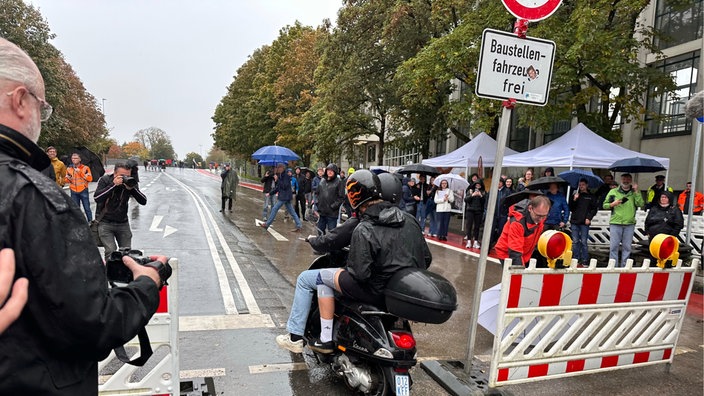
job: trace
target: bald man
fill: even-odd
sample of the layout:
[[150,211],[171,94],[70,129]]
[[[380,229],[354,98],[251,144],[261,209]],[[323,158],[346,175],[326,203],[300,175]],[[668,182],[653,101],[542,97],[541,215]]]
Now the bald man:
[[[16,264],[14,279],[26,278],[29,284],[27,303],[15,322],[9,325],[0,338],[0,394],[97,395],[98,383],[97,362],[106,357],[113,348],[118,347],[134,337],[148,322],[159,304],[159,289],[163,282],[159,275],[166,262],[166,257],[153,257],[157,262],[142,266],[127,258],[123,260],[136,280],[123,287],[108,288],[104,264],[80,209],[54,182],[39,172],[50,165],[49,158],[37,145],[42,123],[48,120],[53,110],[46,100],[44,82],[40,72],[29,56],[18,47],[5,39],[0,38],[0,189],[3,198],[0,202],[0,247],[13,250]],[[12,261],[2,252],[2,263]],[[0,269],[6,272],[4,263]]]

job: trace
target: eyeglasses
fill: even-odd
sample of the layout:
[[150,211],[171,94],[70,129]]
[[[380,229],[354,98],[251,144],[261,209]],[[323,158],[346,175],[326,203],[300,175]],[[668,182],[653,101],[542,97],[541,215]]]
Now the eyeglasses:
[[[40,98],[34,93],[25,87],[28,93],[38,101],[40,105],[40,122],[44,122],[48,121],[53,112],[53,107],[48,103],[44,100]],[[12,96],[14,92],[9,92],[5,94],[8,96]]]
[[536,219],[542,219],[548,217],[548,215],[549,213],[544,214],[540,214],[538,213],[533,209],[531,209],[531,210],[533,214]]

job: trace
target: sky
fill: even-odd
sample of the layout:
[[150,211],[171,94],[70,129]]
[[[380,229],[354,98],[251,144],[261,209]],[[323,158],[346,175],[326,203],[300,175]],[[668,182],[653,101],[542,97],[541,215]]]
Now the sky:
[[61,51],[89,92],[95,97],[99,107],[103,107],[110,136],[120,144],[133,140],[134,132],[151,127],[158,127],[167,133],[179,158],[183,159],[189,151],[206,156],[213,144],[212,134],[214,126],[212,119],[215,108],[225,94],[237,70],[257,48],[269,44],[278,37],[280,29],[299,20],[302,24],[317,27],[326,17],[334,22],[341,4],[341,0],[102,0],[24,0],[39,9],[55,36],[51,44]]

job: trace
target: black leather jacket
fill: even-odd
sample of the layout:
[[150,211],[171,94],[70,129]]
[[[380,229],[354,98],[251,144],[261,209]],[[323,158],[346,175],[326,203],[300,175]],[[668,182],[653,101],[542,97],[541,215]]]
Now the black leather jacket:
[[386,202],[382,202],[369,207],[362,216],[360,223],[354,230],[350,247],[347,269],[352,277],[364,286],[367,292],[377,296],[382,294],[388,281],[398,270],[409,267],[415,267],[425,269],[429,266],[432,260],[432,256],[422,234],[419,225],[412,215],[403,212],[396,206]]
[[26,277],[29,281],[28,301],[20,317],[0,337],[0,395],[97,395],[98,377],[97,362],[106,357],[112,348],[122,345],[135,336],[147,323],[157,308],[159,300],[157,285],[147,277],[141,277],[124,287],[109,289],[101,256],[93,240],[87,223],[81,211],[54,182],[34,169],[44,169],[49,163],[48,158],[38,146],[16,131],[0,124],[0,248],[14,248],[16,260],[16,277]]
[[663,207],[658,204],[654,204],[649,210],[644,224],[646,232],[651,239],[658,234],[665,234],[677,236],[684,226],[684,220],[683,215],[679,208],[676,205],[672,206]]

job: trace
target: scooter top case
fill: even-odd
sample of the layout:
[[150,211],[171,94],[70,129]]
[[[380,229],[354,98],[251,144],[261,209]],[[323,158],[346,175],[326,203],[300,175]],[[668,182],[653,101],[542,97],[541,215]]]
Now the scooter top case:
[[457,308],[457,296],[455,288],[447,279],[433,272],[417,268],[407,268],[397,272],[389,281],[384,292],[386,305],[389,312],[399,317],[413,321],[438,324],[446,322]]

